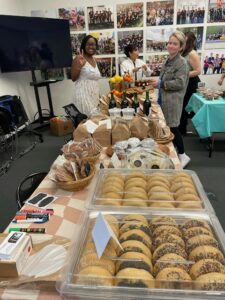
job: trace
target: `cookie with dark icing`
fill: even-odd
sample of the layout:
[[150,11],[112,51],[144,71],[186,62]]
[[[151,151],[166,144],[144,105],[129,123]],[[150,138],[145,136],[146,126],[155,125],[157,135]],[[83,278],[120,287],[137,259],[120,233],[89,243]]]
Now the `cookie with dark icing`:
[[158,217],[153,217],[150,222],[149,224],[152,229],[153,230],[160,226],[164,225],[168,225],[177,227],[177,223],[176,223],[175,219],[171,218],[173,217],[167,216],[156,216]]
[[172,243],[177,244],[181,247],[185,249],[185,244],[182,238],[174,234],[169,234],[165,233],[155,238],[153,244],[154,249],[155,249],[161,245],[161,244],[166,243]]
[[144,223],[140,222],[131,221],[131,222],[126,223],[121,226],[120,229],[120,235],[121,235],[125,232],[129,231],[130,230],[136,229],[141,230],[147,234],[151,237],[152,234],[150,229],[149,226]]
[[209,273],[216,272],[225,274],[225,267],[218,261],[214,259],[204,259],[200,260],[191,266],[190,270],[190,274],[193,280],[194,279],[195,279],[201,275],[203,275]]
[[139,214],[132,214],[124,216],[120,223],[121,225],[122,226],[127,223],[129,222],[134,223],[141,222],[147,225],[148,225],[148,221],[147,220],[143,215]]
[[216,247],[205,245],[207,246],[199,246],[191,251],[189,255],[189,260],[195,261],[196,262],[200,260],[209,258],[214,259],[222,263],[223,264],[225,264],[225,261],[223,253],[217,248],[214,248]]
[[210,226],[207,221],[195,219],[191,219],[187,221],[181,226],[181,227],[184,232],[188,229],[192,227],[203,227],[209,230],[210,232],[211,230]]
[[117,273],[115,279],[115,285],[118,286],[134,287],[141,288],[153,288],[155,285],[155,281],[152,275],[147,271],[142,269],[130,268],[125,268]]
[[191,281],[191,278],[188,273],[184,270],[180,268],[174,267],[167,267],[169,268],[165,268],[158,273],[156,277],[157,280],[176,281]]
[[121,244],[123,250],[119,248],[119,256],[126,252],[139,252],[144,254],[148,257],[151,258],[152,256],[150,249],[144,244],[142,242],[133,240],[129,240],[122,243]]
[[207,229],[203,227],[190,227],[192,228],[188,228],[183,234],[185,240],[187,240],[195,236],[202,235],[208,235],[213,237],[213,236],[212,232]]
[[121,235],[120,235],[119,239],[120,243],[122,243],[128,240],[132,240],[139,241],[143,243],[149,248],[151,249],[152,245],[152,242],[150,237],[144,232],[138,229],[134,229],[125,232]]
[[145,254],[136,252],[126,252],[119,257],[116,263],[116,272],[118,272],[123,269],[128,268],[144,269],[145,270],[152,274],[153,272],[153,266],[151,260]]
[[168,253],[174,253],[179,255],[186,259],[187,258],[187,254],[185,250],[177,244],[169,243],[163,243],[165,244],[161,244],[153,253],[153,257],[152,255],[153,261],[155,264],[157,260],[164,255]]
[[224,291],[225,289],[225,274],[223,273],[212,272],[212,273],[203,274],[196,278],[194,285],[196,289],[209,290],[213,290],[220,291],[218,290]]
[[214,247],[219,248],[219,245],[216,239],[213,237],[209,235],[205,235],[201,234],[203,235],[198,235],[191,238],[186,241],[186,249],[189,254],[191,251],[199,246],[210,245]]
[[182,237],[182,232],[176,227],[168,225],[164,225],[157,227],[153,232],[153,237],[155,238],[163,234],[174,234],[180,237]]
[[180,268],[186,271],[187,273],[189,270],[189,266],[188,261],[181,256],[174,253],[169,253],[164,255],[158,259],[154,266],[154,275],[156,276],[159,272],[165,268],[171,267],[175,267]]

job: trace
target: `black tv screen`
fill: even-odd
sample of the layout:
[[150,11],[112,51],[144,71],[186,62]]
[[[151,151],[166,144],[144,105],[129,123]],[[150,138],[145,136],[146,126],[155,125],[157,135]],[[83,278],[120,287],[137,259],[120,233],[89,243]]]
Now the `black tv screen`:
[[67,20],[44,18],[0,15],[0,67],[2,72],[13,72],[31,70],[45,70],[53,68],[71,67],[72,55],[70,36],[69,21]]

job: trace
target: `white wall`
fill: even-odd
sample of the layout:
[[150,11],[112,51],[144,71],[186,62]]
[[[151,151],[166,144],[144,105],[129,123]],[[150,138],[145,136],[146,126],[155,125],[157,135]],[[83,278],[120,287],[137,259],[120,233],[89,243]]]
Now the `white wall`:
[[[82,2],[77,0],[24,0],[0,0],[0,14],[21,15],[30,16],[30,10],[56,10],[61,7],[77,7],[81,6],[84,7],[103,4],[114,5],[114,18],[116,18],[115,7],[116,9],[116,3],[122,3],[140,2],[141,1],[129,0],[117,0],[116,2],[111,0],[95,0],[94,2],[90,0],[83,0]],[[15,94],[21,96],[21,98],[31,121],[33,119],[34,115],[37,111],[37,109],[33,87],[28,86],[31,80],[31,76],[30,72],[19,72],[17,73],[8,73],[0,74],[0,95],[9,94]],[[71,80],[66,79],[61,82],[56,83],[51,85],[51,90],[55,114],[60,114],[64,113],[62,106],[72,102],[72,92],[73,84]],[[205,82],[208,87],[218,87],[216,83],[220,75],[210,75],[206,76],[201,76],[201,80]],[[48,108],[46,89],[43,87],[39,89],[42,108]],[[103,94],[109,89],[107,80],[105,79],[100,81],[100,89]],[[145,17],[144,19],[144,25],[145,23]],[[148,2],[145,0],[144,3]]]

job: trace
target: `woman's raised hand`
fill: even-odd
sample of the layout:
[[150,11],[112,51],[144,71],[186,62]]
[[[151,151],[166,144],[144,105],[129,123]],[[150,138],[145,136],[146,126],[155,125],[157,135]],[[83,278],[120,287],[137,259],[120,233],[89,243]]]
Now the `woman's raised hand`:
[[81,68],[85,65],[86,61],[86,59],[85,59],[83,50],[77,55],[76,60],[77,58],[77,62]]

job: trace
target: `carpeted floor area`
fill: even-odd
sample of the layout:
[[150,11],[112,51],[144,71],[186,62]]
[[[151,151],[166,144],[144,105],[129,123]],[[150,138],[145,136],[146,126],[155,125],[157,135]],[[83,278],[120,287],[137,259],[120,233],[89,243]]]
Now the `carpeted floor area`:
[[[44,136],[44,143],[37,143],[34,149],[17,160],[13,161],[7,173],[0,177],[1,207],[0,231],[4,230],[14,216],[17,209],[15,197],[17,187],[24,177],[29,174],[40,171],[48,171],[52,163],[60,153],[60,149],[65,142],[65,139],[69,140],[70,136],[62,137],[56,137],[51,135],[49,128],[44,128],[42,132]],[[205,142],[200,143],[200,141],[196,134],[188,134],[184,139],[186,153],[191,157],[191,161],[187,168],[196,172],[205,189],[208,193],[216,213],[224,229],[225,229],[225,187],[224,183],[225,173],[225,136],[221,135],[218,136],[215,141],[214,151],[211,158],[208,158],[208,153]],[[18,146],[18,154],[23,151],[34,142],[34,138],[23,134],[19,139]],[[6,155],[10,155],[9,151]],[[0,163],[3,163],[1,158]]]

